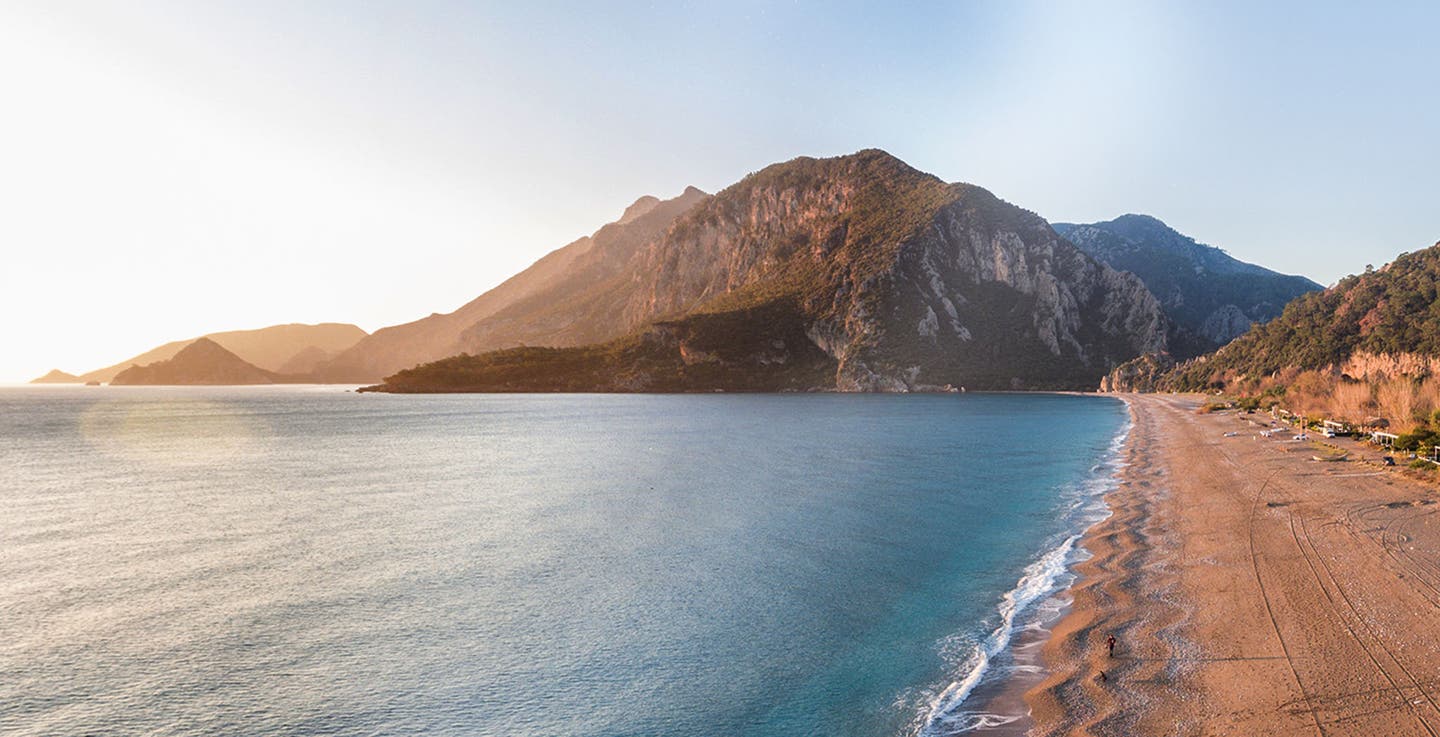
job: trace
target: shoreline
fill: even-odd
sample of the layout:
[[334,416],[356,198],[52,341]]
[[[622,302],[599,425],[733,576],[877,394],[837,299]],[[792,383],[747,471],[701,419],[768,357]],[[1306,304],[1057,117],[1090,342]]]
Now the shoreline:
[[[1046,673],[1023,694],[1032,721],[1027,733],[1044,737],[1242,734],[1289,735],[1433,735],[1440,731],[1440,657],[1428,636],[1440,614],[1440,504],[1435,489],[1379,467],[1379,452],[1354,444],[1349,462],[1313,462],[1311,444],[1258,435],[1270,418],[1232,413],[1196,414],[1199,396],[1122,395],[1133,416],[1116,487],[1105,498],[1112,515],[1092,526],[1079,543],[1091,556],[1075,565],[1070,604],[1041,646]],[[1114,658],[1105,654],[1105,638],[1113,633],[1119,639]]]
[[[1034,611],[1025,626],[1017,629],[1008,649],[1008,673],[998,682],[976,689],[979,700],[978,713],[1000,717],[995,723],[979,726],[968,733],[993,737],[1021,737],[1030,733],[1038,724],[1028,695],[1048,680],[1054,669],[1047,649],[1057,630],[1071,618],[1076,588],[1089,579],[1082,567],[1096,558],[1091,551],[1092,537],[1097,529],[1116,518],[1114,497],[1121,489],[1129,463],[1128,455],[1135,436],[1136,418],[1132,402],[1125,395],[1109,395],[1124,402],[1128,419],[1101,463],[1109,472],[1097,478],[1106,485],[1092,503],[1098,508],[1094,517],[1077,530],[1063,575],[1069,579],[1034,604]],[[1067,392],[1050,392],[1072,396],[1098,396],[1094,393]]]
[[[959,728],[964,734],[1010,737],[1026,734],[1034,723],[1024,695],[1045,678],[1047,671],[1043,650],[1053,627],[1067,616],[1071,602],[1070,591],[1080,579],[1076,567],[1090,557],[1083,544],[1090,531],[1114,515],[1108,500],[1118,488],[1126,465],[1125,454],[1134,426],[1134,415],[1124,397],[1118,397],[1126,406],[1126,419],[1089,475],[1081,483],[1083,488],[1072,511],[1074,528],[1060,536],[1027,565],[1015,586],[1000,599],[1001,625],[979,646],[986,650],[979,672],[972,672],[949,687],[962,690],[956,697],[942,693],[918,732],[922,735],[949,733],[942,730]],[[1097,396],[1071,392],[1045,392],[1052,395]],[[1004,630],[1002,640],[992,648],[986,645]]]
[[[1174,588],[1173,576],[1163,567],[1155,568],[1155,553],[1173,545],[1155,525],[1155,507],[1168,499],[1152,482],[1157,474],[1153,456],[1156,429],[1140,410],[1134,397],[1118,395],[1126,405],[1131,424],[1121,455],[1113,489],[1104,497],[1111,514],[1088,529],[1078,544],[1089,556],[1074,566],[1075,581],[1064,594],[1069,601],[1060,617],[1048,631],[1040,648],[1045,675],[1030,682],[1021,697],[1030,708],[1027,734],[1054,735],[1096,733],[1135,734],[1134,704],[1122,706],[1110,684],[1139,675],[1103,655],[1105,638],[1112,634],[1127,641],[1168,638],[1173,648],[1187,647],[1174,631],[1183,624],[1184,610],[1165,595]],[[1141,588],[1154,592],[1149,599],[1155,611],[1136,617]]]

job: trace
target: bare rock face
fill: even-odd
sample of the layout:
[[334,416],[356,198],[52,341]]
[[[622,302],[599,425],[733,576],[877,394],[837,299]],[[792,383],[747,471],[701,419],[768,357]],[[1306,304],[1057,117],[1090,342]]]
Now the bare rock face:
[[[866,367],[854,375],[857,389],[875,373],[911,385],[951,385],[990,388],[1052,388],[1066,386],[1086,375],[1101,375],[1112,366],[1142,352],[1164,350],[1167,324],[1157,301],[1133,275],[1117,272],[1092,259],[1059,238],[1041,218],[1004,202],[978,187],[955,185],[957,200],[941,209],[919,236],[902,247],[882,310],[871,316],[863,332],[881,336],[873,350],[855,351]],[[913,330],[896,329],[905,324],[916,326]]]
[[1240,308],[1232,304],[1224,304],[1208,315],[1199,327],[1199,334],[1221,346],[1248,330],[1253,323],[1250,317]]
[[1175,360],[1167,353],[1146,353],[1113,369],[1100,383],[1099,391],[1107,393],[1146,393],[1161,390],[1168,374],[1176,365]]
[[1440,356],[1415,354],[1409,352],[1378,354],[1359,350],[1351,355],[1337,368],[1341,374],[1356,380],[1367,381],[1378,381],[1401,377],[1420,378],[1440,375]]
[[676,224],[663,240],[645,250],[638,273],[642,286],[626,305],[627,322],[681,312],[712,300],[724,306],[787,290],[804,295],[811,340],[840,364],[833,388],[843,391],[911,391],[950,385],[983,388],[1091,387],[1111,366],[1146,351],[1164,350],[1167,325],[1156,300],[1136,277],[1109,269],[1058,237],[1040,217],[1003,202],[979,187],[943,183],[875,150],[833,160],[800,160],[768,169],[718,195]]

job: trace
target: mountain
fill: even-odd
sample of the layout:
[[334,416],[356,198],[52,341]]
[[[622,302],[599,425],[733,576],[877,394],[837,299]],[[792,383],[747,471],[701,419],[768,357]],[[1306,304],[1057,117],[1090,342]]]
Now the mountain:
[[32,380],[28,383],[35,384],[62,384],[85,383],[82,378],[62,371],[58,369],[53,369],[45,375]]
[[311,345],[301,350],[278,367],[276,371],[283,374],[302,375],[312,374],[319,366],[335,358],[339,352],[328,351],[317,346]]
[[1347,277],[1329,289],[1304,295],[1287,306],[1279,318],[1255,327],[1212,355],[1184,364],[1173,373],[1170,385],[1183,388],[1221,388],[1246,378],[1253,379],[1286,371],[1331,371],[1353,380],[1364,380],[1381,375],[1408,375],[1419,379],[1440,371],[1440,242],[1428,249],[1402,255],[1381,269]]
[[1182,359],[1209,352],[1247,331],[1253,323],[1263,323],[1279,316],[1285,305],[1300,295],[1322,289],[1321,285],[1303,277],[1285,275],[1235,259],[1218,248],[1198,243],[1151,216],[1128,214],[1107,222],[1084,224],[1056,223],[1053,227],[1061,235],[1093,257],[1118,270],[1134,272],[1159,300],[1177,329],[1170,335],[1171,350]]
[[212,333],[198,338],[170,342],[114,365],[86,373],[79,377],[83,381],[110,382],[116,375],[132,366],[150,364],[172,358],[187,346],[203,338],[213,341],[246,361],[266,370],[278,372],[290,372],[292,359],[313,348],[325,352],[327,357],[351,347],[366,336],[365,331],[355,325],[335,323],[310,324],[287,324],[258,329]]
[[111,379],[110,385],[241,385],[283,383],[292,379],[260,368],[246,361],[209,338],[201,338],[191,342],[169,359],[142,366],[136,365],[122,371]]
[[453,312],[378,330],[317,369],[317,377],[328,382],[373,382],[395,371],[469,350],[476,351],[526,344],[575,345],[617,337],[627,332],[627,325],[615,324],[599,315],[577,318],[584,326],[576,326],[576,309],[564,313],[560,323],[546,322],[546,315],[571,307],[594,306],[592,296],[609,288],[618,268],[642,245],[656,238],[681,214],[709,196],[692,186],[675,198],[663,201],[651,196],[642,197],[626,209],[620,220],[550,253],[525,270]]
[[[1163,351],[1170,328],[1159,303],[1136,276],[1106,266],[1058,236],[1044,220],[973,185],[946,183],[876,149],[829,159],[800,158],[765,168],[711,197],[703,197],[645,238],[589,248],[548,286],[496,310],[460,333],[462,355],[398,373],[381,389],[398,391],[521,390],[670,391],[812,389],[851,391],[901,391],[945,388],[1093,388],[1112,366],[1145,352]],[[653,216],[652,210],[624,228]]]

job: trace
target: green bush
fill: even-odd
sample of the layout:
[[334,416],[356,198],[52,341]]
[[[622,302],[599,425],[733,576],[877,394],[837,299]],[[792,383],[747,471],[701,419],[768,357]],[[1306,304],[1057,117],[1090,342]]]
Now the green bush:
[[1440,439],[1434,431],[1422,428],[1409,433],[1401,434],[1396,440],[1394,444],[1395,449],[1403,451],[1417,451],[1423,446],[1434,447]]

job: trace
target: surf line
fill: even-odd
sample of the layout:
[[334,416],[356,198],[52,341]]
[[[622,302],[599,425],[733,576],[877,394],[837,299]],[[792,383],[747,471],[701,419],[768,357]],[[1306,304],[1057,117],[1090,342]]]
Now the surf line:
[[[1057,582],[1069,572],[1076,544],[1093,525],[1108,517],[1111,513],[1104,501],[1104,496],[1118,487],[1120,473],[1126,464],[1121,460],[1121,453],[1133,427],[1133,419],[1128,419],[1110,443],[1101,463],[1091,468],[1091,476],[1079,486],[1090,491],[1074,507],[1089,507],[1092,503],[1100,508],[1094,514],[1082,514],[1076,521],[1080,528],[1026,567],[1014,588],[1004,594],[997,608],[1001,622],[984,640],[975,646],[961,671],[964,675],[951,683],[930,702],[914,737],[942,737],[987,726],[998,726],[994,719],[999,718],[1007,722],[1020,718],[981,714],[967,715],[960,713],[960,708],[986,675],[993,660],[1007,649],[1013,637],[1017,619],[1034,604],[1057,593]],[[979,720],[968,724],[959,722],[966,715]]]

